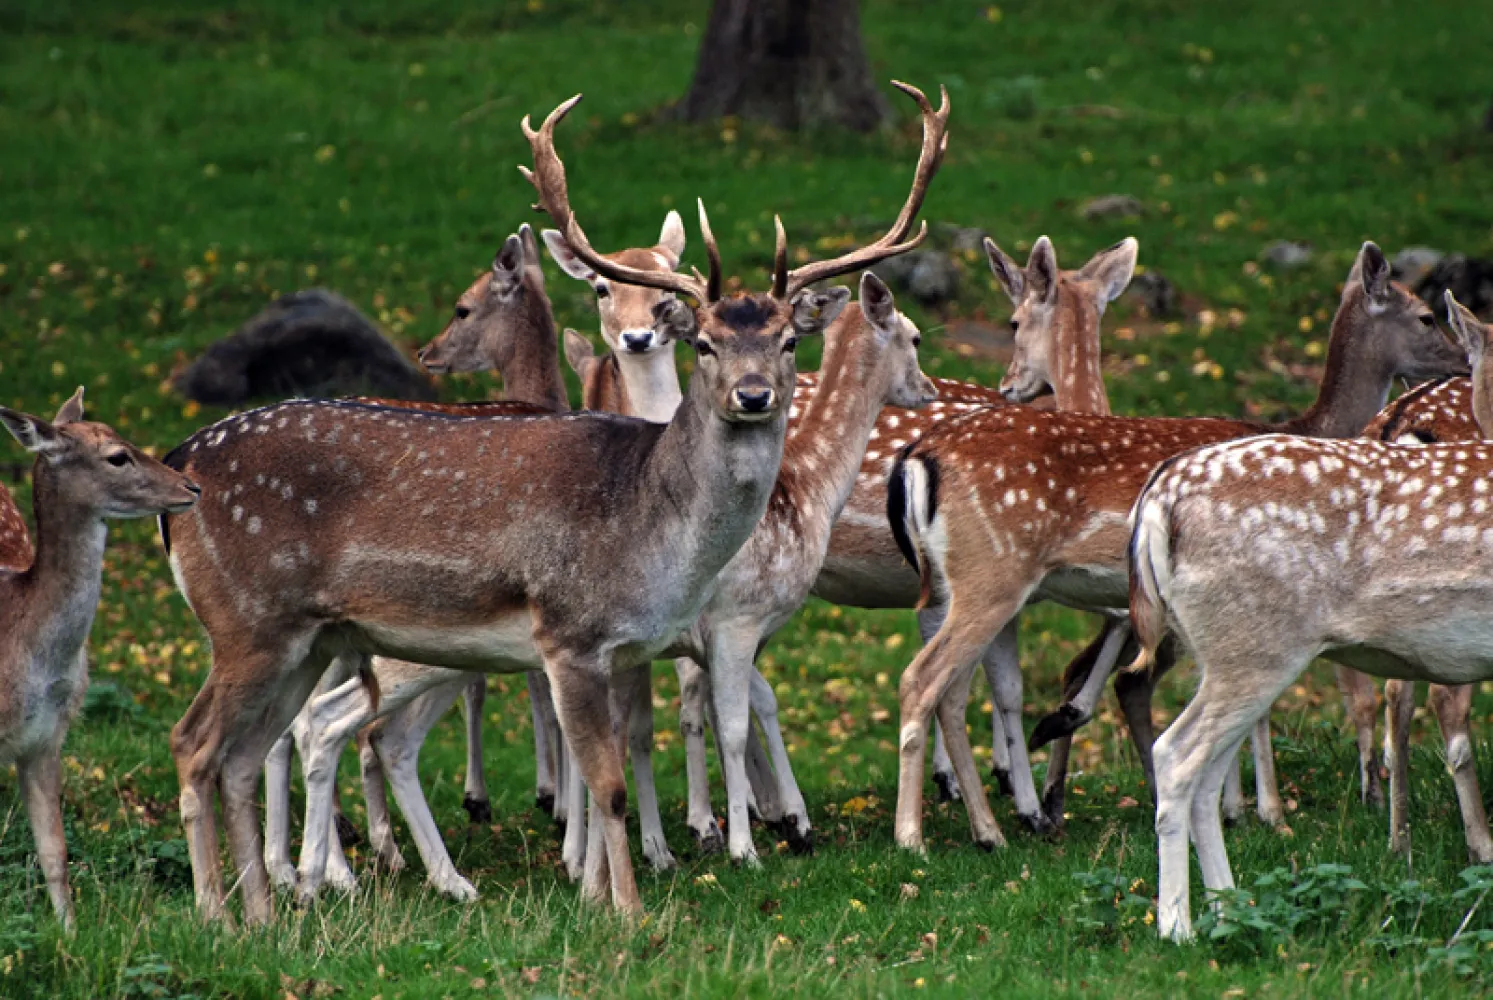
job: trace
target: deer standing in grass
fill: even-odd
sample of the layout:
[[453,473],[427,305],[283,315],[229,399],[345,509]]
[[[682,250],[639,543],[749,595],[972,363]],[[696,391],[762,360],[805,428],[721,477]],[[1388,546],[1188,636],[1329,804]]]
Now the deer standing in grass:
[[[844,295],[814,292],[806,285],[913,248],[924,234],[775,275],[770,293],[722,296],[719,255],[702,212],[710,277],[633,270],[593,253],[575,216],[566,213],[563,228],[569,243],[604,277],[689,294],[699,305],[663,302],[655,320],[691,342],[700,357],[684,401],[667,426],[599,414],[488,418],[399,410],[342,402],[290,402],[234,417],[197,432],[168,458],[203,479],[209,499],[194,516],[168,518],[163,525],[178,583],[213,641],[214,669],[172,736],[199,911],[209,919],[223,915],[223,893],[212,802],[218,789],[248,922],[271,918],[252,786],[266,752],[304,702],[330,659],[346,651],[497,673],[544,667],[565,737],[594,801],[584,897],[633,913],[641,910],[624,824],[626,798],[609,681],[614,673],[651,660],[699,615],[715,577],[738,550],[768,506],[782,454],[797,337],[821,332],[843,305]],[[579,97],[558,107],[537,134],[524,125],[536,151],[535,181],[558,197],[566,191],[563,167],[552,149],[552,130]]]
[[[1210,892],[1234,887],[1217,810],[1227,760],[1246,730],[1319,654],[1375,676],[1455,686],[1493,678],[1493,448],[1482,442],[1399,444],[1364,439],[1327,441],[1269,435],[1190,451],[1160,466],[1135,502],[1131,548],[1131,616],[1143,651],[1133,669],[1146,670],[1164,633],[1171,629],[1195,655],[1202,676],[1196,695],[1155,745],[1159,874],[1158,931],[1180,941],[1191,937],[1188,836],[1195,842],[1204,884]],[[1475,344],[1477,368],[1488,345]]]
[[[825,387],[807,404],[799,425],[810,430],[795,438],[764,520],[715,583],[701,619],[672,648],[688,651],[711,671],[728,791],[732,854],[740,859],[756,859],[747,819],[744,757],[747,722],[747,692],[757,648],[799,607],[818,568],[834,516],[851,486],[859,462],[837,465],[831,456],[859,456],[882,404],[888,400],[907,406],[921,405],[934,394],[916,363],[916,329],[896,310],[889,291],[873,276],[863,277],[861,309],[836,325],[826,348]],[[876,261],[915,244],[920,235],[907,240],[923,197],[944,151],[948,101],[936,112],[917,89],[902,87],[919,102],[924,121],[924,142],[911,193],[900,215],[883,239],[841,259],[787,271],[785,238],[780,229],[773,284],[775,294],[796,298],[798,290],[814,281]],[[571,216],[563,169],[553,149],[552,129],[569,106],[562,106],[531,139],[536,165],[531,175],[543,206],[560,225],[570,225]],[[359,686],[350,684],[320,699],[314,710],[323,719],[327,754],[335,755],[342,740],[380,709]],[[596,253],[569,233],[567,247],[583,264],[614,280],[646,280],[656,285],[677,279],[672,271],[634,270]],[[385,705],[417,695],[429,681],[415,672],[405,671],[392,689],[379,677]],[[621,705],[647,696],[646,661],[618,676]],[[610,861],[598,840],[599,827],[592,821],[586,857],[586,882],[594,881],[593,869]],[[780,777],[791,782],[791,766],[775,724],[765,727]],[[394,784],[406,815],[427,809],[417,787]],[[842,288],[819,294],[819,308],[838,314],[849,296]],[[317,862],[311,858],[301,869],[303,889],[314,886]],[[439,856],[426,856],[428,870],[445,870],[450,864],[442,849]],[[327,809],[329,793],[308,788],[308,799]],[[791,792],[807,833],[807,811],[794,785]],[[707,228],[706,245],[713,263],[718,256]],[[567,841],[581,822],[573,815],[567,826]],[[422,855],[441,846],[434,840],[421,844]],[[308,815],[308,829],[318,824]]]
[[194,483],[132,446],[104,424],[84,420],[83,391],[80,387],[50,422],[0,406],[0,423],[28,450],[38,455],[33,470],[33,507],[38,533],[33,553],[24,523],[7,490],[0,486],[0,675],[4,680],[0,701],[0,762],[15,763],[40,865],[56,915],[70,931],[74,924],[61,807],[61,743],[82,702],[88,681],[85,645],[99,600],[108,520],[186,511],[200,494]]
[[[1394,377],[1425,379],[1465,369],[1465,359],[1438,330],[1426,305],[1389,279],[1389,265],[1376,245],[1366,242],[1352,268],[1333,325],[1318,399],[1303,415],[1274,427],[1238,420],[1200,418],[1141,419],[1008,409],[977,411],[939,428],[905,451],[893,471],[887,510],[930,600],[949,609],[938,634],[904,672],[899,693],[902,723],[896,839],[904,847],[922,850],[921,795],[922,756],[928,717],[938,709],[946,736],[963,709],[958,694],[966,690],[974,661],[1015,614],[1029,601],[1047,599],[1112,616],[1122,614],[1128,603],[1126,556],[1128,511],[1152,469],[1163,460],[1190,447],[1273,430],[1318,437],[1343,437],[1358,433],[1382,406]],[[1016,806],[1024,817],[1041,809],[1020,739],[1022,699],[1020,671],[1012,670],[999,677],[995,697],[1011,735]],[[1150,778],[1150,687],[1127,705],[1127,721]],[[1000,843],[1000,834],[984,796],[968,796],[969,817],[977,843]],[[1257,769],[1272,766],[1267,739],[1256,742]]]

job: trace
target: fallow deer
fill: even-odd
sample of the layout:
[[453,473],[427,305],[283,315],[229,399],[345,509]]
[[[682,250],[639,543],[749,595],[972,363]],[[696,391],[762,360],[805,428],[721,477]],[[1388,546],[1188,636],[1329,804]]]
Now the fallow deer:
[[1482,442],[1398,444],[1362,439],[1329,441],[1270,435],[1196,449],[1158,467],[1136,502],[1132,517],[1130,609],[1142,653],[1133,668],[1146,670],[1165,631],[1173,630],[1195,655],[1202,678],[1193,699],[1155,745],[1159,874],[1158,931],[1178,941],[1191,937],[1188,840],[1195,842],[1204,885],[1210,892],[1234,887],[1217,808],[1228,760],[1246,730],[1319,654],[1368,674],[1454,686],[1493,678],[1493,629],[1488,610],[1493,594],[1493,448]]
[[603,277],[688,294],[700,303],[663,302],[655,320],[691,342],[699,359],[683,403],[667,426],[597,414],[504,418],[454,416],[339,402],[291,402],[238,415],[197,432],[167,458],[202,479],[211,499],[195,513],[162,522],[177,582],[213,641],[214,669],[172,736],[198,908],[209,919],[224,913],[212,798],[219,787],[247,921],[266,922],[271,913],[252,788],[265,753],[294,716],[332,656],[351,651],[492,672],[543,668],[549,677],[563,732],[593,799],[592,837],[605,845],[589,855],[583,897],[611,903],[627,913],[641,910],[624,824],[626,796],[608,691],[611,673],[651,660],[699,615],[715,577],[738,550],[768,506],[783,451],[797,337],[821,332],[845,305],[845,293],[811,291],[812,282],[861,268],[919,245],[927,226],[908,238],[931,171],[920,169],[912,195],[890,233],[867,248],[789,271],[781,238],[770,293],[721,295],[720,253],[701,212],[710,276],[637,270],[594,252],[569,207],[563,166],[553,148],[553,127],[580,98],[557,107],[537,133],[523,122],[536,158],[530,176],[574,251]]
[[[887,511],[910,562],[919,568],[924,594],[950,611],[938,634],[903,673],[899,694],[902,723],[896,839],[902,846],[920,850],[922,754],[928,717],[938,707],[946,735],[959,710],[945,692],[963,689],[974,661],[1024,604],[1046,598],[1084,610],[1117,615],[1126,609],[1126,515],[1152,469],[1161,461],[1191,447],[1272,430],[1318,437],[1356,435],[1380,408],[1395,377],[1425,379],[1465,368],[1465,359],[1437,329],[1429,309],[1408,291],[1389,281],[1389,265],[1376,245],[1365,243],[1349,275],[1333,325],[1318,399],[1303,415],[1273,427],[1240,420],[1197,418],[1143,419],[1010,409],[973,412],[939,428],[904,450],[893,471]],[[1013,670],[1000,676],[994,697],[1008,724],[1017,810],[1025,817],[1041,809],[1021,742],[1021,677]],[[983,795],[966,797],[974,838],[985,845],[1000,842],[999,831]],[[1127,720],[1150,777],[1149,687]],[[1269,766],[1268,741],[1257,741],[1256,761]]]
[[[1109,412],[1100,363],[1099,324],[1107,305],[1125,289],[1133,273],[1138,245],[1129,238],[1095,255],[1078,271],[1060,270],[1052,243],[1044,236],[1035,241],[1025,268],[1016,264],[990,239],[984,246],[993,273],[1013,304],[1012,325],[1015,336],[1014,360],[999,390],[949,379],[934,379],[940,397],[926,410],[916,413],[889,408],[879,418],[849,501],[835,524],[828,552],[812,593],[833,603],[872,608],[913,608],[919,600],[919,582],[902,557],[886,519],[887,473],[897,452],[944,423],[979,408],[1034,402],[1050,392],[1057,409]],[[996,663],[1016,659],[1016,629],[1013,621],[988,648],[982,659],[993,686]],[[993,769],[1002,788],[1009,788],[1010,757],[999,711],[993,711]],[[935,740],[934,774],[941,796],[958,797],[961,788],[940,739]],[[938,629],[938,610],[927,609],[919,613],[919,627],[926,641]],[[811,376],[800,375],[800,387],[812,387]]]
[[74,924],[61,806],[61,745],[88,685],[85,645],[100,597],[108,520],[183,512],[192,506],[201,492],[190,480],[144,453],[103,424],[85,421],[81,386],[50,422],[0,406],[0,423],[28,450],[38,455],[33,470],[33,505],[37,536],[34,552],[10,494],[0,487],[0,630],[0,762],[15,763],[39,862],[56,915],[70,931]]
[[[1449,324],[1467,352],[1472,369],[1471,378],[1455,378],[1409,393],[1389,409],[1382,426],[1369,428],[1379,440],[1400,442],[1447,443],[1493,438],[1493,366],[1487,365],[1490,333],[1476,316],[1456,301],[1449,289],[1446,296]],[[1444,739],[1446,764],[1456,789],[1469,856],[1474,865],[1493,862],[1493,837],[1489,830],[1478,781],[1469,724],[1473,687],[1430,684],[1428,702]],[[1386,715],[1385,756],[1389,772],[1390,849],[1401,852],[1409,849],[1408,771],[1409,729],[1414,709],[1414,684],[1402,679],[1388,679],[1385,684]]]

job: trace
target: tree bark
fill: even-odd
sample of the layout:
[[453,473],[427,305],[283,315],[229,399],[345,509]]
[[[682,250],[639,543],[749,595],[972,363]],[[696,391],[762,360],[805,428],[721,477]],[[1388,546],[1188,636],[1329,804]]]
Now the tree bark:
[[685,120],[707,120],[729,115],[766,122],[783,129],[796,130],[823,124],[834,124],[865,132],[879,126],[888,115],[887,105],[871,77],[860,32],[857,0],[715,0],[700,50],[692,88],[677,110]]

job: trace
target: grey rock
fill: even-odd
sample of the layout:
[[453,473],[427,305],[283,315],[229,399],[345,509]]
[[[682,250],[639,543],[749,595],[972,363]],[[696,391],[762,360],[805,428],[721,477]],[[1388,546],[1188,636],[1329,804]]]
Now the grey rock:
[[1144,204],[1133,196],[1124,194],[1112,194],[1091,199],[1081,206],[1080,213],[1084,218],[1091,221],[1103,218],[1141,216],[1144,212]]
[[924,305],[937,305],[953,300],[958,294],[960,279],[960,267],[949,255],[937,251],[919,250],[891,258],[876,265],[874,272],[895,290],[908,293]]
[[1175,287],[1164,275],[1154,271],[1135,275],[1124,294],[1134,301],[1151,317],[1161,318],[1173,315],[1177,312],[1177,295]]
[[311,289],[284,295],[210,348],[176,378],[175,389],[188,398],[210,405],[235,406],[254,400],[368,394],[407,399],[430,400],[436,397],[430,382],[367,318],[345,299],[325,289]]
[[1414,246],[1401,249],[1391,260],[1392,278],[1411,287],[1417,286],[1446,256],[1443,251],[1421,246]]
[[1446,256],[1431,269],[1414,288],[1416,292],[1444,321],[1446,317],[1444,292],[1450,290],[1459,303],[1485,319],[1493,315],[1493,260],[1470,258],[1457,252]]
[[1261,251],[1260,260],[1271,267],[1283,269],[1298,268],[1310,263],[1314,255],[1313,247],[1307,242],[1281,240],[1268,245]]

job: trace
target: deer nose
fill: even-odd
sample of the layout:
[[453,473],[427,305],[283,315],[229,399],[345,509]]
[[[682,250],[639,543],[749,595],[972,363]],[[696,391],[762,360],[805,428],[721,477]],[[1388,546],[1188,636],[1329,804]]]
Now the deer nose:
[[634,353],[643,353],[652,348],[654,335],[652,330],[638,332],[622,332],[621,339],[627,351]]
[[748,385],[750,386],[738,386],[734,391],[734,395],[737,406],[743,411],[758,413],[767,411],[773,403],[774,395],[772,388],[768,386]]
[[417,354],[417,360],[423,363],[429,350],[428,346],[418,349]]
[[188,481],[183,484],[186,490],[194,496],[200,497],[202,493],[201,487],[190,481]]

